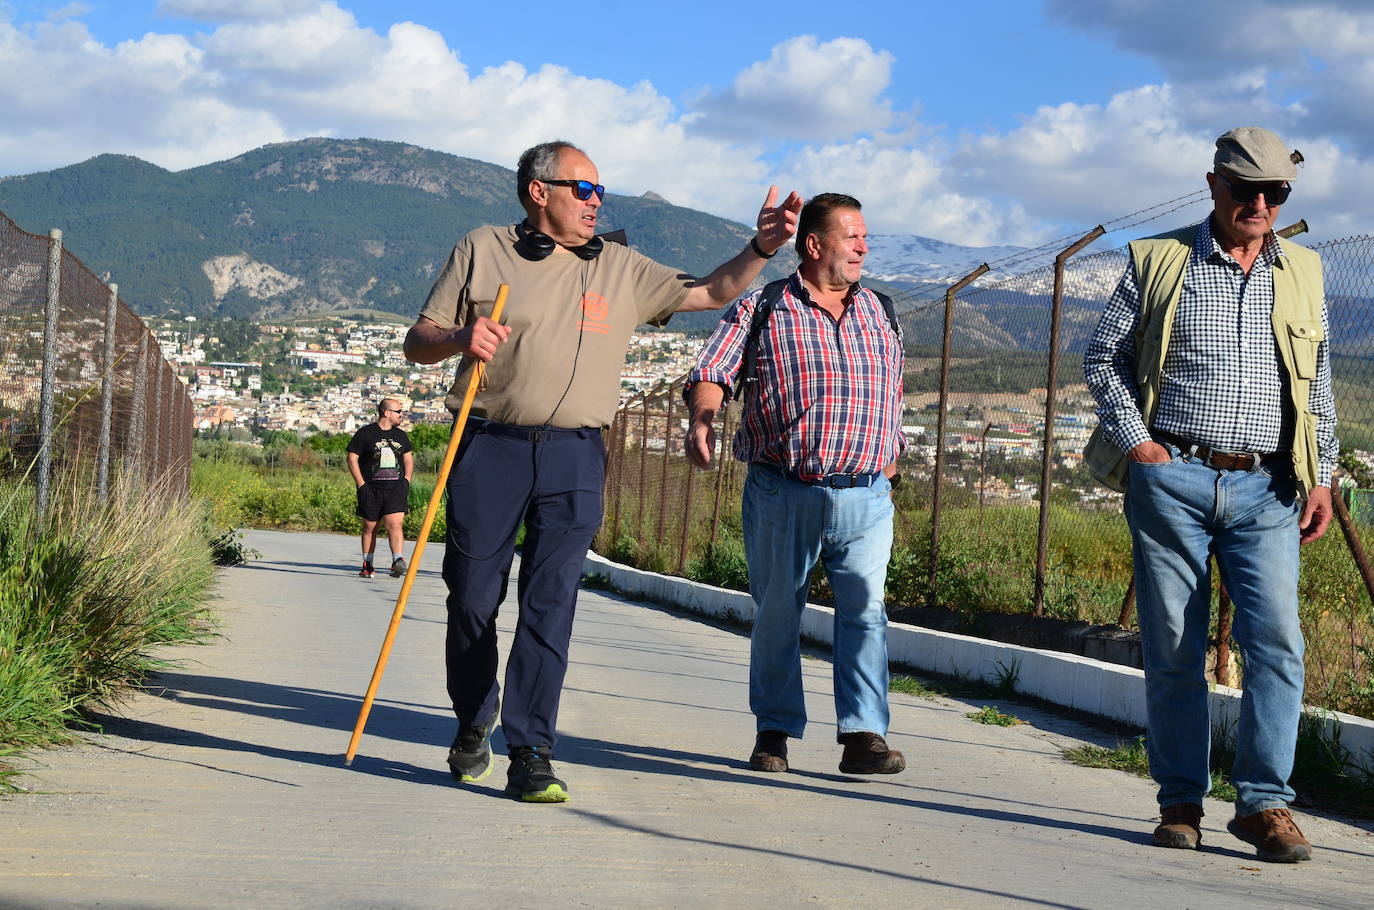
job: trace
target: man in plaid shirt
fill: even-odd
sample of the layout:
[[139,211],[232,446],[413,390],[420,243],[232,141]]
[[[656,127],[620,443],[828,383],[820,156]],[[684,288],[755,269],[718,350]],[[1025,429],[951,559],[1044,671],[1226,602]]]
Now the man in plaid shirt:
[[787,737],[801,738],[806,722],[799,647],[800,618],[806,599],[809,573],[819,558],[825,566],[834,594],[834,694],[843,774],[897,773],[905,768],[904,757],[885,743],[889,717],[884,585],[892,538],[891,478],[902,448],[902,342],[876,295],[859,284],[868,236],[858,200],[829,192],[813,198],[801,210],[795,243],[802,262],[757,333],[756,384],[741,392],[737,382],[762,289],[742,297],[729,308],[699,356],[686,388],[692,417],[685,443],[687,458],[702,468],[709,464],[715,444],[712,421],[730,397],[743,397],[744,414],[734,444],[735,457],[749,464],[742,509],[746,554],[756,612],[751,640],[750,707],[756,718],[757,739],[749,762],[756,771],[787,771]]
[[1162,813],[1153,840],[1164,847],[1197,848],[1204,797],[1210,787],[1208,690],[1205,674],[1211,599],[1208,556],[1214,553],[1236,610],[1235,636],[1244,656],[1244,686],[1231,777],[1238,793],[1230,833],[1257,847],[1259,858],[1280,863],[1310,859],[1311,849],[1286,808],[1305,678],[1297,593],[1299,546],[1323,536],[1331,518],[1331,476],[1338,451],[1320,259],[1314,253],[1277,237],[1272,229],[1301,159],[1269,130],[1243,126],[1217,139],[1213,171],[1206,175],[1215,209],[1200,225],[1131,244],[1131,260],[1084,355],[1085,377],[1099,405],[1101,445],[1090,444],[1084,458],[1104,480],[1112,445],[1126,460],[1125,512],[1132,534],[1139,621],[1146,676],[1149,763]]

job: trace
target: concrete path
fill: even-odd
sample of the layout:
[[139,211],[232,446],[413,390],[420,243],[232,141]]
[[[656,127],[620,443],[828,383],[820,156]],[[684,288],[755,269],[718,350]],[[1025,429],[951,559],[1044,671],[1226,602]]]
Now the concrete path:
[[[1202,851],[1151,848],[1152,784],[1125,774],[1079,768],[1060,759],[1060,747],[1102,735],[1025,707],[1007,706],[1031,724],[1012,728],[981,726],[964,718],[977,704],[893,695],[893,744],[907,753],[910,768],[894,778],[860,779],[838,774],[828,663],[816,658],[805,666],[813,730],[792,748],[793,773],[766,776],[746,767],[754,728],[747,707],[747,637],[733,631],[597,592],[584,592],[579,606],[556,765],[574,797],[565,805],[529,806],[501,797],[505,761],[484,786],[453,785],[443,759],[454,729],[443,689],[443,584],[433,569],[421,572],[357,760],[347,769],[341,760],[400,582],[354,578],[354,538],[252,531],[247,540],[264,558],[222,573],[223,641],[176,652],[185,662],[74,748],[44,753],[30,784],[43,791],[0,801],[0,907],[204,908],[643,907],[1045,907],[1368,908],[1374,893],[1374,836],[1360,827],[1304,814],[1303,827],[1319,849],[1313,862],[1290,866],[1263,864],[1224,830],[1231,806],[1209,802]],[[515,619],[513,605],[501,617],[506,639]],[[431,547],[423,563],[437,568],[440,548]]]

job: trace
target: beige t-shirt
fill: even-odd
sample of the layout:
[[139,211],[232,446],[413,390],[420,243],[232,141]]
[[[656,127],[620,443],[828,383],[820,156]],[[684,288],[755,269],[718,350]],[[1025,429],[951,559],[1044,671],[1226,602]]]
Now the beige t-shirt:
[[[500,283],[510,286],[501,322],[511,328],[510,336],[487,365],[485,387],[475,397],[470,414],[509,424],[571,428],[609,426],[619,402],[619,381],[630,334],[642,323],[663,324],[682,303],[692,277],[657,263],[619,243],[609,242],[593,261],[559,253],[537,262],[524,258],[516,248],[518,235],[514,227],[483,226],[467,234],[453,249],[420,314],[447,330],[472,323],[479,316],[490,316]],[[463,356],[445,405],[456,414],[466,391],[473,358]]]

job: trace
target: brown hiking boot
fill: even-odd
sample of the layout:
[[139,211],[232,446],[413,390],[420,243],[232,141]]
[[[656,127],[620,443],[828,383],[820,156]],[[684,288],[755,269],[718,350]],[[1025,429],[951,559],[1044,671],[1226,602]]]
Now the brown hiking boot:
[[1246,816],[1238,815],[1228,823],[1228,830],[1236,837],[1256,847],[1258,857],[1264,861],[1289,863],[1310,860],[1312,848],[1295,823],[1287,808],[1271,808]]
[[786,733],[774,730],[765,730],[758,733],[753,751],[750,757],[750,766],[753,770],[775,773],[788,771]]
[[906,765],[903,753],[889,749],[882,736],[871,732],[838,734],[837,741],[845,745],[839,766],[840,773],[849,774],[893,774],[904,770]]
[[1201,841],[1200,821],[1204,814],[1201,805],[1189,803],[1179,803],[1161,808],[1161,822],[1153,832],[1154,841],[1157,845],[1171,848],[1196,849]]

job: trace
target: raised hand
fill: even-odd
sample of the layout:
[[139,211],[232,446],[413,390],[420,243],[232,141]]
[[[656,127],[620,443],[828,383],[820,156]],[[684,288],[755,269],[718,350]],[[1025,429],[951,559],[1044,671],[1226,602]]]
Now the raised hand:
[[795,190],[791,191],[781,204],[777,204],[778,187],[774,185],[769,188],[767,196],[759,212],[756,224],[758,232],[757,243],[762,250],[770,255],[787,243],[796,233],[799,215],[803,204],[802,198]]

